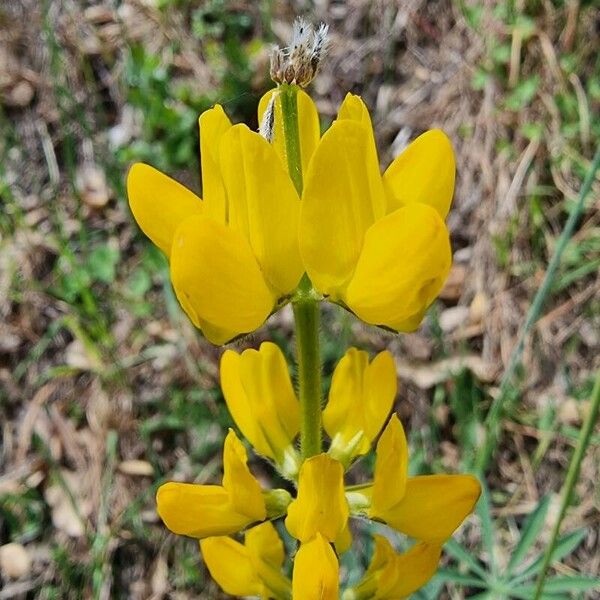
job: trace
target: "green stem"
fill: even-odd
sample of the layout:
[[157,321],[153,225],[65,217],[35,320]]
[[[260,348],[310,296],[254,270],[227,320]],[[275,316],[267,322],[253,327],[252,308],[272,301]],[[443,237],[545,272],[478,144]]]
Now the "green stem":
[[293,85],[281,84],[279,88],[281,103],[286,153],[289,174],[300,197],[302,194],[303,184],[300,137],[298,119],[297,86]]
[[[299,393],[301,416],[301,452],[303,460],[320,453],[322,443],[321,420],[321,375],[319,329],[319,304],[309,279],[305,274],[292,301],[296,328],[296,348],[298,368]],[[300,137],[298,119],[297,86],[283,84],[279,86],[287,162],[290,176],[299,195],[302,196],[303,184]]]
[[321,374],[319,332],[319,305],[317,301],[310,297],[310,292],[306,293],[299,292],[293,304],[296,329],[296,348],[298,367],[299,393],[301,414],[301,451],[303,460],[319,454],[321,449]]
[[541,598],[547,573],[558,538],[561,525],[571,501],[573,491],[578,479],[582,461],[584,457],[600,412],[600,370],[597,375],[591,398],[589,410],[581,429],[576,447],[573,453],[562,489],[560,511],[551,533],[551,537],[545,552],[533,600],[537,600]]
[[524,323],[500,383],[499,393],[493,401],[485,421],[483,445],[477,457],[476,471],[481,474],[487,469],[497,443],[504,404],[509,396],[510,386],[516,369],[519,364],[526,338],[539,316],[550,290],[564,251],[568,242],[572,236],[578,221],[583,211],[586,198],[594,181],[597,172],[600,167],[600,146],[595,155],[581,188],[577,203],[573,208],[558,240],[541,285],[536,294],[529,309]]

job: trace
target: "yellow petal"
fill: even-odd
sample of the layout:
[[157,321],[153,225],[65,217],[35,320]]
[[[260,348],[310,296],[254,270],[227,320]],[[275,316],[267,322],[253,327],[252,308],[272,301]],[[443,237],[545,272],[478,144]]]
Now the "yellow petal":
[[171,277],[176,294],[182,306],[195,325],[201,327],[203,322],[208,323],[213,329],[204,328],[205,335],[215,344],[223,343],[230,338],[214,337],[210,334],[221,331],[238,334],[250,332],[259,327],[268,316],[275,303],[275,297],[267,286],[259,267],[246,240],[239,232],[204,216],[194,216],[183,222],[176,231],[171,257]]
[[384,184],[393,208],[416,202],[428,204],[437,210],[441,217],[445,218],[449,210],[454,190],[455,172],[455,160],[451,142],[444,132],[438,129],[434,129],[426,132],[413,141],[391,164],[385,172],[384,177]]
[[305,461],[300,469],[298,491],[297,498],[288,506],[288,513],[285,524],[291,535],[303,542],[311,540],[318,532],[331,542],[335,541],[346,526],[349,510],[344,491],[343,474],[343,469],[342,465],[325,454],[321,454]]
[[200,541],[200,546],[204,562],[213,578],[226,593],[235,596],[253,596],[260,595],[263,591],[263,586],[251,560],[248,551],[243,545],[229,537],[211,537]]
[[399,503],[405,495],[408,472],[408,448],[403,426],[394,412],[379,440],[377,445],[372,498],[372,513],[380,514],[390,509]]
[[245,545],[253,561],[264,561],[274,566],[278,567],[282,567],[285,557],[285,553],[283,544],[272,522],[268,521],[248,530],[245,534]]
[[388,351],[380,352],[369,365],[368,354],[351,347],[339,362],[334,371],[327,405],[323,413],[324,428],[332,439],[331,455],[335,457],[338,450],[341,456],[347,453],[349,459],[354,456],[367,453],[373,440],[380,431],[391,409],[397,389],[397,380],[393,357]]
[[220,166],[228,201],[228,223],[246,237],[267,281],[282,295],[292,292],[296,287],[304,270],[301,263],[297,238],[300,201],[293,184],[271,145],[257,133],[240,124],[231,127],[221,140],[220,151]]
[[275,459],[274,453],[265,437],[262,429],[253,412],[253,406],[247,394],[240,376],[241,355],[232,350],[226,350],[222,356],[220,365],[221,385],[228,409],[234,421],[244,436],[252,445],[259,454]]
[[227,200],[219,165],[219,157],[220,143],[223,135],[233,126],[221,107],[217,104],[213,108],[206,111],[199,117],[200,143],[200,150],[203,194],[205,205],[206,214],[222,223],[226,223]]
[[311,541],[302,544],[294,559],[293,578],[293,600],[339,600],[339,566],[336,555],[331,546],[323,536],[318,534]]
[[350,531],[349,522],[346,522],[346,525],[342,531],[335,540],[334,545],[337,554],[340,555],[344,553],[351,548],[353,539],[351,529]]
[[[275,528],[271,522],[267,521],[247,531],[245,535],[245,545],[256,572],[265,587],[270,593],[265,590],[262,595],[266,598],[289,598],[291,591],[291,583],[288,578],[284,576],[281,570],[285,557],[285,552],[283,544]],[[231,562],[230,568],[236,564]]]
[[375,597],[379,600],[395,600],[409,596],[428,582],[436,572],[441,554],[441,545],[437,544],[417,543],[406,552],[402,554],[395,553],[381,572],[379,579],[379,588]]
[[362,249],[365,232],[374,222],[385,214],[385,197],[377,159],[373,155],[371,130],[365,125],[352,120],[345,119],[336,121],[324,135],[313,156],[305,181],[300,220],[300,249],[305,267],[313,283],[322,293],[332,295],[334,299],[339,298],[343,289],[351,277]]
[[156,497],[158,513],[165,524],[173,533],[199,538],[232,534],[242,529],[255,520],[247,515],[240,513],[231,506],[229,494],[222,486],[203,485],[170,482],[163,485],[158,489]]
[[381,535],[375,534],[373,538],[375,545],[374,552],[368,567],[363,577],[353,590],[355,597],[360,598],[380,598],[379,593],[381,582],[381,573],[385,567],[389,565],[395,555],[395,551],[387,538]]
[[263,521],[266,517],[266,508],[260,485],[251,473],[247,465],[247,452],[233,430],[230,430],[225,440],[223,454],[223,467],[224,471],[223,486],[229,493],[231,505],[241,514],[245,514],[252,521]]
[[[298,113],[298,122],[300,139],[302,170],[306,174],[310,160],[319,141],[320,135],[320,128],[318,112],[314,103],[307,93],[300,89],[297,93]],[[276,98],[275,102],[274,123],[274,135],[272,143],[285,169],[288,168],[283,127],[283,123],[280,98]],[[277,87],[263,94],[258,107],[258,120],[260,124],[265,111]]]
[[[370,515],[384,521],[393,528],[413,538],[425,541],[443,541],[450,537],[463,521],[472,511],[479,497],[481,488],[478,480],[469,475],[432,475],[408,478],[404,497],[396,504],[385,509],[386,503],[375,503],[375,492],[373,496],[373,502]],[[390,487],[393,480],[386,481]]]
[[372,131],[372,122],[367,108],[360,96],[349,93],[347,93],[338,111],[337,120],[352,120],[367,126]]
[[259,351],[252,349],[245,350],[241,355],[229,350],[224,353],[221,360],[221,382],[224,396],[231,415],[244,435],[259,453],[281,463],[285,460],[286,455],[294,452],[293,441],[299,430],[300,422],[299,404],[293,389],[286,361],[279,347],[269,342],[263,342]]
[[270,445],[278,455],[290,445],[299,431],[300,423],[300,413],[299,404],[294,392],[285,358],[278,346],[269,342],[263,342],[259,351],[251,349],[242,353],[240,367],[240,377],[246,393],[253,407],[255,418],[264,432],[265,437]]
[[434,209],[423,204],[415,203],[399,209],[375,223],[366,233],[364,245],[353,277],[348,287],[345,298],[346,303],[357,316],[368,323],[387,326],[400,331],[408,323],[415,326],[414,316],[422,314],[435,298],[443,286],[451,265],[451,251],[448,231],[442,219]]
[[141,163],[136,163],[130,169],[127,179],[127,191],[131,210],[142,231],[169,257],[176,228],[190,216],[202,213],[203,204],[200,198],[192,192],[174,180],[149,165]]

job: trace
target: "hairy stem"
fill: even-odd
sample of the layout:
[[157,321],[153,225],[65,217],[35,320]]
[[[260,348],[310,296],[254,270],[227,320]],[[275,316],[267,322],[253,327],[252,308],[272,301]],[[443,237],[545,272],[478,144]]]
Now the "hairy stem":
[[298,365],[299,392],[301,412],[301,451],[303,459],[319,454],[321,450],[321,374],[319,332],[319,302],[311,298],[309,293],[298,293],[293,305],[296,329],[296,349]]
[[[321,422],[321,370],[319,332],[319,304],[308,278],[305,274],[293,299],[296,334],[296,349],[298,368],[299,395],[301,414],[301,429],[300,433],[302,458],[305,459],[320,453],[322,441]],[[279,86],[288,171],[297,191],[301,197],[303,186],[301,152],[298,118],[297,86],[284,84]]]
[[281,102],[286,154],[288,166],[288,170],[297,192],[301,196],[303,187],[303,183],[300,140],[298,117],[298,108],[297,97],[298,87],[294,85],[282,84],[279,88]]

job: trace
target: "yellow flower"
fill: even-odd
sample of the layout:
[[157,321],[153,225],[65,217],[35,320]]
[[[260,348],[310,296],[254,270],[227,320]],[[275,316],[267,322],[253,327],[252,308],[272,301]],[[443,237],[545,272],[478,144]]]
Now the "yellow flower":
[[331,438],[331,444],[328,453],[334,458],[338,459],[347,467],[354,456],[366,454],[370,449],[372,442],[379,433],[392,407],[397,389],[397,377],[393,357],[388,351],[380,352],[370,364],[368,354],[355,348],[350,348],[334,369],[327,405],[323,413],[323,424],[325,430]]
[[303,193],[299,229],[300,250],[304,266],[315,288],[331,300],[347,307],[365,322],[402,331],[413,331],[419,324],[427,308],[438,294],[448,274],[451,262],[449,235],[443,220],[447,213],[453,193],[455,167],[452,147],[447,137],[439,130],[428,131],[412,143],[388,168],[381,177],[370,117],[360,97],[348,94],[340,109],[337,119],[321,139],[308,166]]
[[432,475],[408,477],[408,450],[405,436],[401,423],[394,413],[378,442],[373,484],[359,487],[350,491],[348,495],[351,506],[355,506],[357,514],[365,514],[373,519],[378,520],[411,537],[422,541],[440,543],[448,539],[465,518],[471,513],[481,491],[480,485],[476,478],[469,475]]
[[159,515],[167,527],[175,533],[201,539],[210,536],[221,536],[234,533],[253,523],[263,521],[267,516],[266,504],[260,485],[248,469],[246,449],[231,429],[224,442],[223,463],[224,473],[222,486],[191,484],[172,482],[162,485],[157,491],[157,507]]
[[294,291],[304,271],[299,254],[297,235],[300,200],[275,148],[259,135],[242,124],[232,125],[218,104],[201,115],[199,122],[203,189],[203,200],[170,178],[150,166],[139,163],[130,168],[127,184],[130,207],[141,229],[169,257],[172,283],[179,302],[192,321],[212,343],[220,344],[260,326],[281,300]]
[[[241,124],[233,126],[219,105],[203,113],[199,119],[203,199],[152,167],[139,163],[131,167],[127,184],[130,207],[143,232],[169,257],[172,283],[179,302],[194,324],[214,343],[220,344],[259,327],[267,317],[293,294],[305,269],[317,290],[332,301],[344,305],[366,322],[404,331],[415,329],[443,284],[450,267],[451,257],[448,232],[443,220],[449,208],[454,188],[454,157],[449,139],[439,130],[427,131],[408,147],[381,176],[370,118],[361,98],[348,94],[334,123],[320,140],[318,114],[308,94],[297,92],[301,157],[305,183],[301,201],[288,174],[279,96],[273,102],[273,144]],[[261,119],[275,91],[265,94],[258,109]]]
[[406,553],[397,553],[386,538],[380,535],[375,535],[375,550],[370,564],[363,578],[355,588],[347,591],[343,596],[344,600],[397,600],[407,597],[425,584],[435,574],[441,553],[441,544],[416,543]]
[[311,541],[318,533],[330,542],[335,542],[345,532],[349,511],[348,504],[345,497],[343,477],[344,471],[341,464],[324,453],[305,460],[300,470],[297,496],[288,507],[288,513],[285,524],[290,534],[302,542]]
[[299,458],[293,444],[295,438],[299,431],[300,419],[299,404],[293,389],[285,359],[279,347],[269,342],[263,342],[259,350],[249,349],[240,354],[228,349],[221,358],[221,383],[225,399],[230,412],[236,424],[258,453],[274,460],[283,474],[289,477],[296,477],[299,465]]
[[244,545],[229,537],[212,537],[201,540],[200,545],[204,561],[212,577],[226,593],[235,596],[258,596],[266,600],[273,597],[289,597],[291,593],[291,582],[281,572],[285,556],[284,547],[273,525],[268,521],[246,531]]
[[330,543],[318,532],[310,541],[302,543],[294,559],[293,578],[293,600],[339,600],[339,565],[336,555]]

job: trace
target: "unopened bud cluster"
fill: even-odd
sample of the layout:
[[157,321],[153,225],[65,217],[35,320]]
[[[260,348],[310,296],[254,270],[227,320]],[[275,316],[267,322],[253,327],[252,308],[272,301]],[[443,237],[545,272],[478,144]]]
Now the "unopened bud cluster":
[[303,19],[299,18],[294,22],[292,40],[290,46],[283,48],[274,45],[271,55],[270,74],[273,81],[279,84],[285,83],[306,87],[315,77],[323,57],[327,51],[328,39],[328,26],[322,22],[316,30]]

